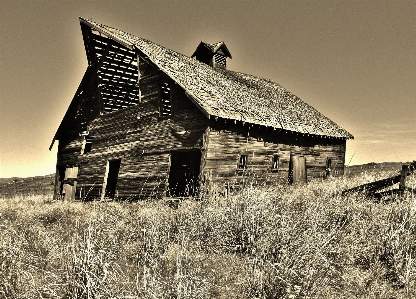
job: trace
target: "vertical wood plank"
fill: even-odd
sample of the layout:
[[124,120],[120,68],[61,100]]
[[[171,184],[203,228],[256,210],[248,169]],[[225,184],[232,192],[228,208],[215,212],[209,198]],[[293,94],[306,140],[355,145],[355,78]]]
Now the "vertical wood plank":
[[404,190],[406,189],[406,178],[410,171],[409,165],[402,165],[401,176],[399,185],[399,189]]

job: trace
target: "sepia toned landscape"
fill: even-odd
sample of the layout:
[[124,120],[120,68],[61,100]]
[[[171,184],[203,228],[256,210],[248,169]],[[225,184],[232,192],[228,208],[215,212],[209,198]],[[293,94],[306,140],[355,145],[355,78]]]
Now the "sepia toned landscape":
[[[416,296],[416,220],[416,193],[408,191],[376,200],[358,192],[342,196],[340,191],[362,184],[368,183],[400,173],[401,163],[384,163],[347,167],[344,177],[310,181],[306,186],[272,185],[264,186],[265,182],[248,174],[243,188],[227,195],[213,191],[196,199],[190,199],[173,202],[166,199],[130,202],[122,201],[76,201],[52,200],[54,175],[22,179],[1,179],[0,228],[1,250],[0,293],[2,298],[411,298]],[[415,189],[416,177],[413,173],[406,178],[406,186]]]
[[186,299],[190,298],[257,299],[407,299],[416,298],[416,127],[415,119],[416,45],[416,1],[401,0],[355,1],[312,0],[210,1],[181,0],[101,1],[61,0],[1,0],[0,17],[0,299]]

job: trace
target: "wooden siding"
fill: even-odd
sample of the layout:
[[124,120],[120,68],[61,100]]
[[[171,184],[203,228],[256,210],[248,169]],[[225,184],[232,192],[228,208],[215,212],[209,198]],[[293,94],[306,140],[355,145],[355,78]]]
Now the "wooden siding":
[[[328,158],[332,159],[332,172],[334,176],[344,175],[344,168],[346,141],[341,139],[322,138],[314,136],[310,136],[284,131],[255,127],[248,124],[237,123],[221,120],[212,120],[208,131],[206,160],[204,166],[204,179],[219,184],[238,184],[239,180],[249,175],[257,175],[261,177],[260,181],[270,184],[278,182],[288,183],[290,155],[295,154],[305,156],[306,160],[307,180],[325,177],[326,163]],[[240,155],[248,155],[247,167],[244,171],[238,168]],[[279,170],[272,169],[274,155],[279,156]]]

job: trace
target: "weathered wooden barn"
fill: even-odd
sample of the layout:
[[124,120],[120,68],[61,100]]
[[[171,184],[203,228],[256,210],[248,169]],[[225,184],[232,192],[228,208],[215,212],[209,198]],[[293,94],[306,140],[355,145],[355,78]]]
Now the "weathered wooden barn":
[[55,197],[88,199],[95,198],[125,198],[134,199],[171,196],[191,196],[211,185],[226,186],[248,174],[255,175],[269,182],[302,182],[331,175],[342,175],[344,170],[346,142],[352,135],[278,84],[270,80],[226,69],[227,60],[233,57],[224,42],[212,44],[201,42],[191,57],[181,54],[125,32],[81,17],[80,22],[88,64],[84,76],[52,141],[51,149],[55,141],[59,140],[56,173]]

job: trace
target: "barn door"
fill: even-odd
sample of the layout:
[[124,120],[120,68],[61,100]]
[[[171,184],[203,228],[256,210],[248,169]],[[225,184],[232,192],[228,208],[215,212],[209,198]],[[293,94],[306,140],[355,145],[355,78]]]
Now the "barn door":
[[77,178],[78,172],[78,166],[75,166],[71,167],[61,168],[60,171],[61,175],[64,174],[64,178],[62,182],[61,188],[61,194],[64,200],[74,200],[76,195]]
[[296,154],[291,154],[290,158],[289,173],[289,183],[291,184],[295,184],[304,183],[307,181],[306,170],[306,160],[305,156],[303,156]]
[[114,198],[116,193],[116,189],[119,170],[121,162],[120,158],[115,160],[109,160],[107,164],[106,173],[104,179],[103,187],[102,198],[106,197],[107,198]]
[[179,152],[171,152],[171,161],[168,184],[169,183],[169,195],[175,197],[184,197],[193,196],[196,194],[198,185],[198,179],[200,167],[201,153],[200,151],[183,151]]

